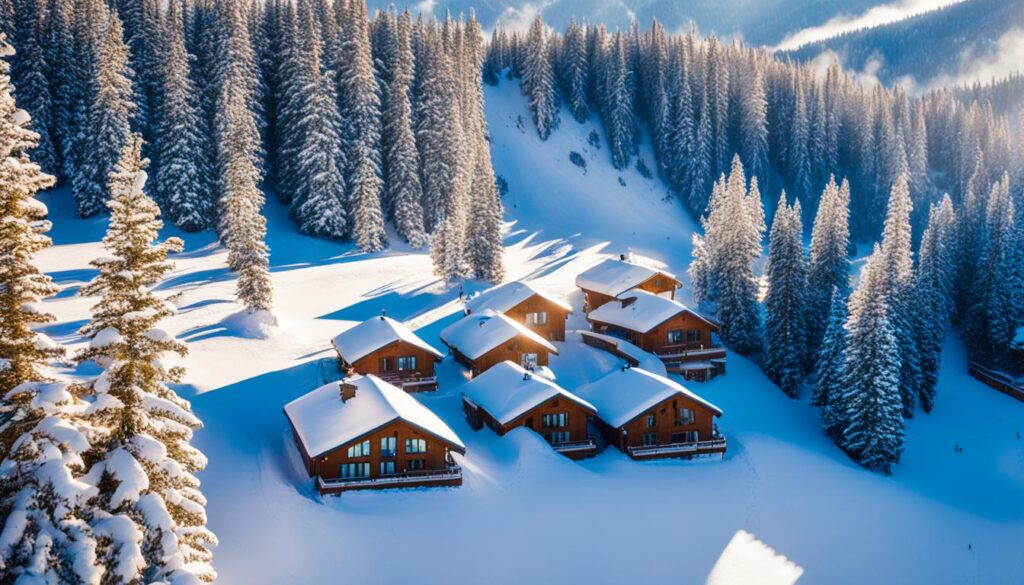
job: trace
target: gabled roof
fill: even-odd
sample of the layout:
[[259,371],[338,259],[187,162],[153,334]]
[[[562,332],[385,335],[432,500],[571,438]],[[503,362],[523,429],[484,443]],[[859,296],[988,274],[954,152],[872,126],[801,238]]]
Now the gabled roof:
[[482,312],[466,316],[445,328],[440,335],[443,342],[450,347],[456,348],[470,360],[476,359],[502,344],[520,335],[525,336],[554,354],[558,354],[557,349],[548,341],[525,326],[501,313],[485,308]]
[[403,324],[388,317],[382,315],[370,319],[354,326],[333,338],[332,343],[342,358],[348,363],[352,364],[375,351],[397,341],[403,341],[420,348],[434,355],[436,359],[443,359],[443,354],[420,338]]
[[674,274],[664,271],[618,259],[608,258],[580,274],[575,278],[577,287],[610,296],[615,297],[640,285],[651,278],[659,274],[678,283]]
[[680,313],[688,313],[714,327],[718,327],[717,323],[701,315],[675,300],[657,295],[641,289],[636,289],[616,300],[610,301],[591,311],[587,316],[589,320],[613,325],[641,333],[649,331]]
[[373,375],[347,377],[343,382],[356,385],[356,396],[346,401],[341,400],[340,382],[331,382],[287,404],[284,409],[310,457],[318,457],[395,421],[401,420],[448,443],[457,451],[464,452],[465,448],[458,436],[435,414],[419,402],[416,398]]
[[562,388],[553,381],[530,373],[520,366],[509,361],[505,361],[494,366],[464,385],[463,392],[465,397],[485,410],[501,424],[505,424],[555,397],[561,397],[575,403],[592,412],[596,412],[594,406]]
[[572,307],[564,301],[548,293],[537,289],[526,283],[519,281],[513,281],[485,290],[467,301],[466,308],[470,313],[477,313],[485,309],[491,309],[498,312],[504,313],[514,308],[535,295],[570,312]]
[[576,394],[596,407],[598,417],[616,429],[623,426],[650,409],[676,395],[682,396],[710,410],[717,416],[722,416],[722,411],[718,408],[675,381],[638,368],[624,368],[615,371],[596,381],[576,389]]

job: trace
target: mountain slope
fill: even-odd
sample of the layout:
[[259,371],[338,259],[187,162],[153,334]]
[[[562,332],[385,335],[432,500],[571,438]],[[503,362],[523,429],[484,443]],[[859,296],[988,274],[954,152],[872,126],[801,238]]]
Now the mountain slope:
[[921,86],[939,85],[954,82],[989,81],[993,75],[1004,75],[1019,67],[1024,43],[1024,0],[967,0],[947,7],[890,24],[845,34],[803,47],[791,53],[796,59],[811,60],[827,52],[835,53],[844,67],[857,71],[869,71],[885,84],[908,77]]
[[[399,247],[385,253],[361,254],[349,246],[299,236],[285,209],[270,198],[266,212],[279,327],[262,336],[235,317],[234,278],[224,265],[225,253],[208,234],[185,235],[186,251],[175,257],[176,271],[159,287],[181,310],[165,328],[189,343],[187,386],[180,387],[206,425],[195,438],[211,462],[201,478],[212,528],[221,541],[213,562],[225,583],[517,583],[526,580],[569,583],[701,583],[722,565],[739,568],[755,554],[737,554],[731,542],[752,534],[804,569],[801,585],[821,583],[1021,583],[1024,579],[1018,545],[1024,538],[1024,446],[1019,404],[967,377],[960,343],[948,343],[935,411],[909,421],[905,459],[891,478],[879,476],[854,465],[820,433],[817,413],[804,402],[788,400],[750,361],[730,354],[727,375],[692,389],[725,410],[720,425],[730,444],[725,460],[634,463],[612,449],[578,464],[554,454],[535,434],[519,431],[500,438],[487,429],[474,433],[462,417],[459,392],[466,375],[449,357],[439,367],[441,391],[416,396],[443,418],[467,444],[462,488],[345,494],[338,498],[318,498],[303,470],[281,409],[288,401],[339,375],[327,341],[334,334],[385,309],[436,345],[440,330],[459,316],[458,290],[431,277],[428,254]],[[567,298],[576,309],[569,329],[585,327],[573,277],[605,255],[631,250],[680,274],[687,268],[694,224],[660,182],[631,169],[621,173],[609,167],[606,150],[594,150],[586,140],[594,124],[579,125],[563,112],[562,125],[546,143],[536,138],[517,86],[506,82],[486,92],[495,170],[507,180],[507,253],[510,278],[527,278]],[[103,220],[77,220],[66,191],[44,197],[53,212],[55,247],[41,255],[40,263],[63,289],[48,305],[60,318],[45,330],[55,338],[73,345],[92,300],[74,294],[92,274],[87,261],[99,255]],[[550,366],[569,389],[619,366],[614,358],[570,340]],[[792,583],[794,570],[773,581],[762,571],[758,583]],[[587,173],[567,161],[572,150],[587,160]],[[469,282],[467,293],[483,285]],[[651,164],[649,148],[640,154]]]

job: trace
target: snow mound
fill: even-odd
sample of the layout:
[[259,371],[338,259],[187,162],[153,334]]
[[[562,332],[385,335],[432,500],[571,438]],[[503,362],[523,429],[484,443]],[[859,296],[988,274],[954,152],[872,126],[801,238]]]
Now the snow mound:
[[277,319],[270,311],[254,311],[244,310],[228,317],[221,323],[227,330],[238,337],[249,339],[265,339],[269,338],[271,330],[278,325]]

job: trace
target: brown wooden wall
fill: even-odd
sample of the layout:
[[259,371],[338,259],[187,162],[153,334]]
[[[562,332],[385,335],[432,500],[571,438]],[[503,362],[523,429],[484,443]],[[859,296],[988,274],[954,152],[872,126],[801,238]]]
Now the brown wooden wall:
[[[505,313],[508,317],[525,325],[546,339],[554,341],[565,341],[566,323],[569,312],[564,308],[538,295],[534,295]],[[543,326],[534,326],[526,323],[526,313],[538,312],[547,311],[547,324]]]
[[[633,343],[646,351],[653,352],[669,346],[668,333],[673,330],[681,330],[683,334],[682,343],[687,345],[687,349],[698,349],[699,344],[706,348],[711,346],[712,333],[718,330],[717,328],[688,312],[682,312],[648,332],[638,336],[638,342]],[[688,344],[686,334],[689,329],[698,329],[701,333],[701,340],[695,344]]]
[[461,363],[471,369],[474,376],[480,374],[497,364],[507,360],[517,364],[521,364],[521,356],[525,353],[538,353],[538,365],[546,367],[549,363],[549,353],[547,349],[524,335],[519,335],[508,342],[500,345],[475,360],[470,360],[460,353],[456,352],[456,359]]
[[[638,289],[644,290],[656,294],[660,294],[664,292],[671,292],[670,298],[674,299],[677,281],[664,275],[658,274],[636,286],[633,290]],[[584,294],[585,311],[589,312],[614,299],[614,297],[583,288],[581,289]]]
[[[616,430],[617,441],[610,441],[624,451],[627,446],[641,446],[643,442],[643,435],[649,433],[657,433],[657,444],[672,444],[672,435],[688,431],[698,431],[698,440],[703,441],[712,439],[714,413],[702,405],[691,400],[681,395],[677,395],[645,411],[638,417]],[[674,408],[689,408],[694,411],[694,424],[676,426]],[[656,426],[649,429],[646,426],[646,416],[653,412],[656,416]],[[624,428],[627,434],[621,433]]]
[[[447,456],[450,449],[448,445],[432,436],[419,430],[401,420],[394,422],[352,442],[342,445],[320,457],[307,461],[309,476],[318,476],[326,480],[340,478],[340,464],[347,463],[370,462],[370,478],[380,477],[380,462],[386,460],[395,460],[395,473],[400,473],[406,468],[408,459],[425,459],[425,470],[444,470],[447,466]],[[347,451],[349,446],[368,439],[372,448],[370,457],[348,458]],[[427,454],[405,454],[405,438],[427,439]],[[392,458],[381,457],[380,438],[386,436],[396,436],[396,456]]]
[[381,377],[387,374],[398,375],[397,370],[386,372],[381,371],[381,358],[388,358],[390,362],[389,367],[395,368],[397,357],[416,356],[417,370],[413,372],[403,372],[403,377],[411,378],[416,377],[429,377],[435,375],[435,355],[415,345],[402,341],[396,341],[365,356],[351,365],[355,373],[364,375],[371,374]]
[[[555,397],[533,408],[522,415],[503,425],[498,426],[497,422],[487,411],[480,407],[479,412],[480,421],[484,426],[488,426],[495,430],[499,435],[503,435],[515,428],[524,426],[533,430],[542,436],[546,433],[559,432],[570,432],[570,441],[582,441],[587,439],[587,418],[595,414],[577,403],[562,397]],[[568,414],[568,426],[558,428],[548,428],[543,426],[543,415],[548,414],[555,414],[564,412]]]

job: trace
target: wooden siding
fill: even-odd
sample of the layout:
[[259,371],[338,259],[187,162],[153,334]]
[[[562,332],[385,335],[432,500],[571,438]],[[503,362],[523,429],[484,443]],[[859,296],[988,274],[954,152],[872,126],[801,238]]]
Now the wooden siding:
[[523,335],[518,335],[511,340],[496,347],[474,360],[469,359],[456,348],[452,348],[454,354],[457,361],[470,369],[473,376],[479,375],[491,367],[506,360],[522,365],[522,354],[537,353],[537,366],[547,366],[549,362],[549,352],[545,347]]
[[[641,289],[656,294],[660,294],[664,292],[670,292],[670,298],[674,299],[678,281],[666,275],[660,273],[655,275],[629,290]],[[584,295],[584,308],[585,312],[589,312],[614,299],[615,297],[587,289],[581,288]]]
[[[596,321],[591,321],[593,330],[600,333],[617,334],[646,351],[653,353],[663,352],[678,346],[690,349],[706,348],[712,346],[712,333],[717,332],[717,328],[689,312],[684,311],[663,322],[647,332],[639,332]],[[682,344],[671,343],[668,336],[669,332],[675,330],[682,330]],[[694,342],[687,342],[687,332],[691,329],[697,329],[700,333],[700,341]]]
[[[509,317],[523,324],[544,338],[553,341],[564,341],[566,332],[566,322],[569,312],[564,308],[538,295],[533,296],[504,313]],[[547,312],[547,323],[543,325],[532,325],[526,322],[527,313]]]
[[[656,435],[655,444],[666,445],[681,442],[672,438],[676,435],[691,431],[697,432],[697,441],[707,441],[714,438],[714,412],[682,395],[676,395],[643,412],[639,416],[619,427],[612,427],[604,421],[599,421],[599,427],[605,439],[621,451],[629,455],[629,447],[643,447],[643,435],[652,433]],[[683,408],[688,408],[693,411],[694,419],[692,423],[684,425],[676,425],[676,413]],[[650,413],[655,415],[655,426],[647,428],[647,417]],[[622,391],[629,391],[625,387]]]
[[[338,479],[341,475],[341,465],[347,463],[370,463],[370,479],[381,478],[381,461],[394,461],[396,474],[408,469],[410,459],[424,459],[424,470],[442,471],[449,467],[449,452],[462,450],[399,419],[317,457],[311,457],[293,429],[293,433],[309,475],[327,480]],[[405,452],[405,441],[407,439],[424,439],[427,445],[426,454],[409,454]],[[370,440],[370,455],[361,457],[348,458],[348,448],[366,440]],[[393,457],[384,457],[381,450],[381,440],[385,437],[396,437],[396,449]]]
[[[423,378],[430,378],[435,376],[435,355],[417,346],[404,341],[398,340],[378,349],[358,360],[354,364],[350,364],[341,356],[341,367],[343,371],[351,368],[357,375],[373,374],[397,386],[402,387],[401,382],[411,380]],[[410,356],[416,357],[416,369],[411,371],[397,371],[397,358]],[[430,384],[403,387],[408,390],[435,390],[437,386],[436,381]],[[387,360],[388,368],[386,371],[383,366],[383,360]]]
[[[587,420],[596,413],[575,402],[561,397],[554,397],[538,405],[509,422],[502,425],[485,409],[464,398],[463,407],[468,421],[475,431],[487,426],[501,437],[514,428],[525,427],[538,433],[547,440],[546,434],[557,432],[569,432],[569,443],[588,440]],[[548,428],[543,426],[544,414],[568,413],[568,424],[564,427]],[[595,455],[595,449],[590,449],[565,454],[574,460]]]

